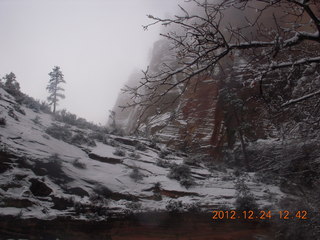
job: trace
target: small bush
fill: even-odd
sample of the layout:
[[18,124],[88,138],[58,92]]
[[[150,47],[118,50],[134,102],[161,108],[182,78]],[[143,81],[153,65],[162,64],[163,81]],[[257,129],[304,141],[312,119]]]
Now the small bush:
[[6,119],[4,117],[0,117],[0,126],[6,126]]
[[105,202],[105,198],[100,195],[96,193],[92,193],[89,198],[89,200],[93,203],[101,203]]
[[89,134],[89,138],[96,140],[105,144],[107,143],[106,134],[102,132],[98,132],[94,131],[93,132]]
[[136,211],[141,209],[142,205],[140,202],[128,202],[127,204],[126,202],[126,207],[132,211]]
[[77,145],[81,145],[85,144],[89,146],[93,146],[92,147],[96,146],[95,142],[93,140],[89,139],[82,133],[77,133],[71,138],[70,142],[73,144]]
[[171,163],[169,161],[160,159],[157,159],[156,164],[156,165],[160,167],[167,168],[171,167]]
[[86,204],[78,202],[77,201],[74,205],[74,210],[76,215],[86,214],[87,215],[95,217],[98,216],[106,216],[108,213],[107,209],[104,204]]
[[179,180],[186,178],[189,178],[191,176],[191,172],[190,167],[184,164],[176,165],[178,164],[172,164],[171,169],[168,175],[169,178]]
[[86,165],[78,160],[79,159],[75,159],[72,163],[73,166],[80,169],[86,169]]
[[187,211],[193,213],[197,213],[201,212],[201,207],[199,203],[198,202],[194,203],[186,204]]
[[161,150],[158,154],[159,158],[163,159],[167,158],[165,157],[167,156],[171,153],[170,152],[165,150]]
[[41,106],[40,102],[31,97],[30,97],[26,95],[24,95],[21,99],[21,104],[24,104],[27,108],[31,109],[35,112],[39,112],[41,108]]
[[13,107],[15,111],[21,113],[22,115],[26,115],[25,111],[23,110],[19,104],[15,104]]
[[64,109],[60,111],[58,111],[55,115],[55,120],[71,125],[76,126],[83,129],[90,129],[94,131],[101,131],[103,128],[96,125],[96,124],[88,122],[88,121],[83,118],[78,118],[77,115],[73,114],[69,112],[65,109]]
[[141,157],[138,153],[134,152],[133,152],[129,154],[129,157],[135,159],[140,159]]
[[114,155],[124,157],[126,155],[125,151],[119,148],[117,148],[113,153]]
[[161,183],[160,182],[156,182],[153,187],[154,191],[157,192],[161,190]]
[[76,125],[77,116],[76,115],[69,112],[68,113],[66,109],[64,109],[60,111],[55,115],[55,119],[58,121],[72,125]]
[[204,156],[200,155],[201,154],[197,154],[195,155],[189,156],[186,158],[184,158],[184,164],[190,165],[192,166],[196,166],[201,162],[204,160]]
[[138,142],[135,146],[136,150],[142,151],[146,151],[147,149],[147,147],[143,144],[140,142]]
[[37,100],[38,103],[40,103],[40,110],[45,113],[51,113],[51,108],[49,104],[47,102],[43,101],[40,102]]
[[109,130],[110,134],[116,135],[119,136],[123,136],[125,135],[125,131],[121,128],[117,126],[118,127],[112,128]]
[[166,208],[166,210],[172,213],[176,213],[183,212],[183,206],[182,201],[179,201],[171,200],[167,203]]
[[150,142],[149,147],[154,148],[152,149],[160,150],[160,149],[157,144],[159,141],[156,137],[153,137],[151,140],[151,144]]
[[106,187],[102,185],[96,185],[93,190],[94,190],[94,193],[98,195],[102,198],[104,199],[108,199],[112,196],[113,192]]
[[43,134],[42,137],[48,140],[50,140],[50,138],[47,134]]
[[19,121],[19,120],[18,116],[14,113],[13,109],[9,109],[8,114],[8,115],[14,119],[14,120]]
[[194,184],[194,180],[193,180],[191,175],[191,171],[190,167],[184,164],[176,165],[178,164],[172,164],[171,167],[171,169],[168,175],[169,178],[174,179],[179,181],[181,185],[187,188],[188,188]]
[[107,144],[113,147],[119,147],[120,146],[119,142],[116,141],[112,139],[108,141]]
[[41,123],[40,119],[41,119],[38,115],[33,119],[32,120],[36,125],[40,125]]
[[[40,161],[35,161],[35,164],[31,166],[30,167],[34,173],[38,176],[47,176],[57,184],[64,184],[69,182],[73,179],[67,174],[63,171],[63,167],[62,163],[63,161],[57,154],[53,154],[46,160],[48,161],[38,160]],[[23,164],[22,162],[21,164],[26,165],[28,164],[25,159]]]
[[134,167],[132,171],[129,176],[136,182],[143,179],[143,175],[137,167]]
[[51,126],[46,129],[46,133],[55,138],[61,140],[68,142],[70,142],[70,140],[72,136],[72,134],[68,127],[66,125],[64,126],[60,126],[56,124],[52,124],[52,126]]
[[238,211],[247,211],[251,210],[254,211],[258,209],[258,205],[253,195],[247,185],[245,184],[243,179],[241,178],[236,182],[235,187],[237,192],[236,193],[236,199],[235,206]]
[[181,185],[188,189],[190,187],[195,184],[194,180],[191,178],[182,178],[179,182]]

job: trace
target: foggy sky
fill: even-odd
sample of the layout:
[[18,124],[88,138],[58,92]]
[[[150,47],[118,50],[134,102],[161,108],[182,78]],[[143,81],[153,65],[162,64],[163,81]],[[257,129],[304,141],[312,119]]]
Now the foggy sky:
[[46,89],[49,79],[48,74],[55,65],[60,66],[65,78],[66,84],[64,85],[66,98],[59,103],[58,110],[65,108],[69,111],[96,123],[106,124],[108,115],[108,110],[112,109],[118,94],[124,83],[135,68],[145,69],[148,63],[153,43],[159,38],[159,26],[154,26],[148,31],[143,31],[142,26],[151,22],[145,15],[150,14],[162,17],[169,15],[173,15],[176,11],[179,0],[0,0],[0,78],[12,71],[16,75],[22,91],[37,99],[45,100],[48,95]]

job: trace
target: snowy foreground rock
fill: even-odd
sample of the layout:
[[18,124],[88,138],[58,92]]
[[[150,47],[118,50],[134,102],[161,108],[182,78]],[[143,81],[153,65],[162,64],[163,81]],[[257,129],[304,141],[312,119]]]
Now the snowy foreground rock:
[[[0,126],[0,136],[1,150],[0,155],[0,214],[5,215],[11,215],[26,218],[52,219],[61,216],[68,216],[78,219],[104,218],[108,213],[123,214],[134,212],[159,211],[168,211],[177,210],[181,211],[196,210],[209,211],[228,207],[233,208],[235,203],[236,191],[235,185],[239,180],[233,170],[229,169],[222,170],[210,168],[202,163],[185,161],[188,156],[171,151],[163,146],[157,146],[146,139],[142,139],[105,134],[102,141],[94,139],[92,130],[84,129],[73,126],[66,127],[65,124],[55,121],[52,115],[34,111],[18,104],[11,95],[0,89],[1,93],[0,106],[0,117],[5,119],[6,123]],[[254,173],[240,176],[253,195],[260,209],[267,208],[271,210],[277,208],[277,202],[285,195],[275,186],[260,183]],[[67,141],[60,140],[46,133],[47,129],[53,125],[68,129],[70,137],[75,141]],[[187,185],[179,177],[172,177],[172,166],[179,166],[184,163],[191,170]],[[85,144],[75,138],[90,140],[90,144]]]

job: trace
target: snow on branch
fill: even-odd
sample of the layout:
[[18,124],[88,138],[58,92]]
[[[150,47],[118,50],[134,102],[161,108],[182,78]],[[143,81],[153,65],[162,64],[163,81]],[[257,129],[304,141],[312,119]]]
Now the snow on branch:
[[280,106],[282,107],[286,107],[292,104],[295,104],[299,102],[303,101],[319,94],[320,94],[320,90],[317,91],[309,94],[308,94],[299,98],[290,100]]
[[285,62],[277,64],[273,63],[271,64],[270,69],[274,70],[277,69],[285,68],[295,66],[308,64],[313,63],[320,63],[320,57],[316,57],[312,58],[304,58],[294,62]]

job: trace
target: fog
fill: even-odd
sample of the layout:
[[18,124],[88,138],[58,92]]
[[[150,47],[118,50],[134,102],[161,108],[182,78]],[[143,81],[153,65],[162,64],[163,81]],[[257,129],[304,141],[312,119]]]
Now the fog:
[[145,15],[150,14],[161,17],[173,15],[177,10],[178,0],[0,0],[0,27],[1,31],[0,46],[0,78],[10,72],[14,72],[21,87],[21,91],[37,99],[45,100],[48,94],[46,88],[49,78],[48,74],[55,65],[60,66],[65,78],[66,84],[64,85],[66,98],[59,103],[58,110],[65,108],[69,111],[96,123],[106,124],[109,110],[113,107],[120,90],[134,69],[145,69],[148,63],[153,43],[158,39],[160,26],[154,26],[145,32],[141,26],[151,22]]

